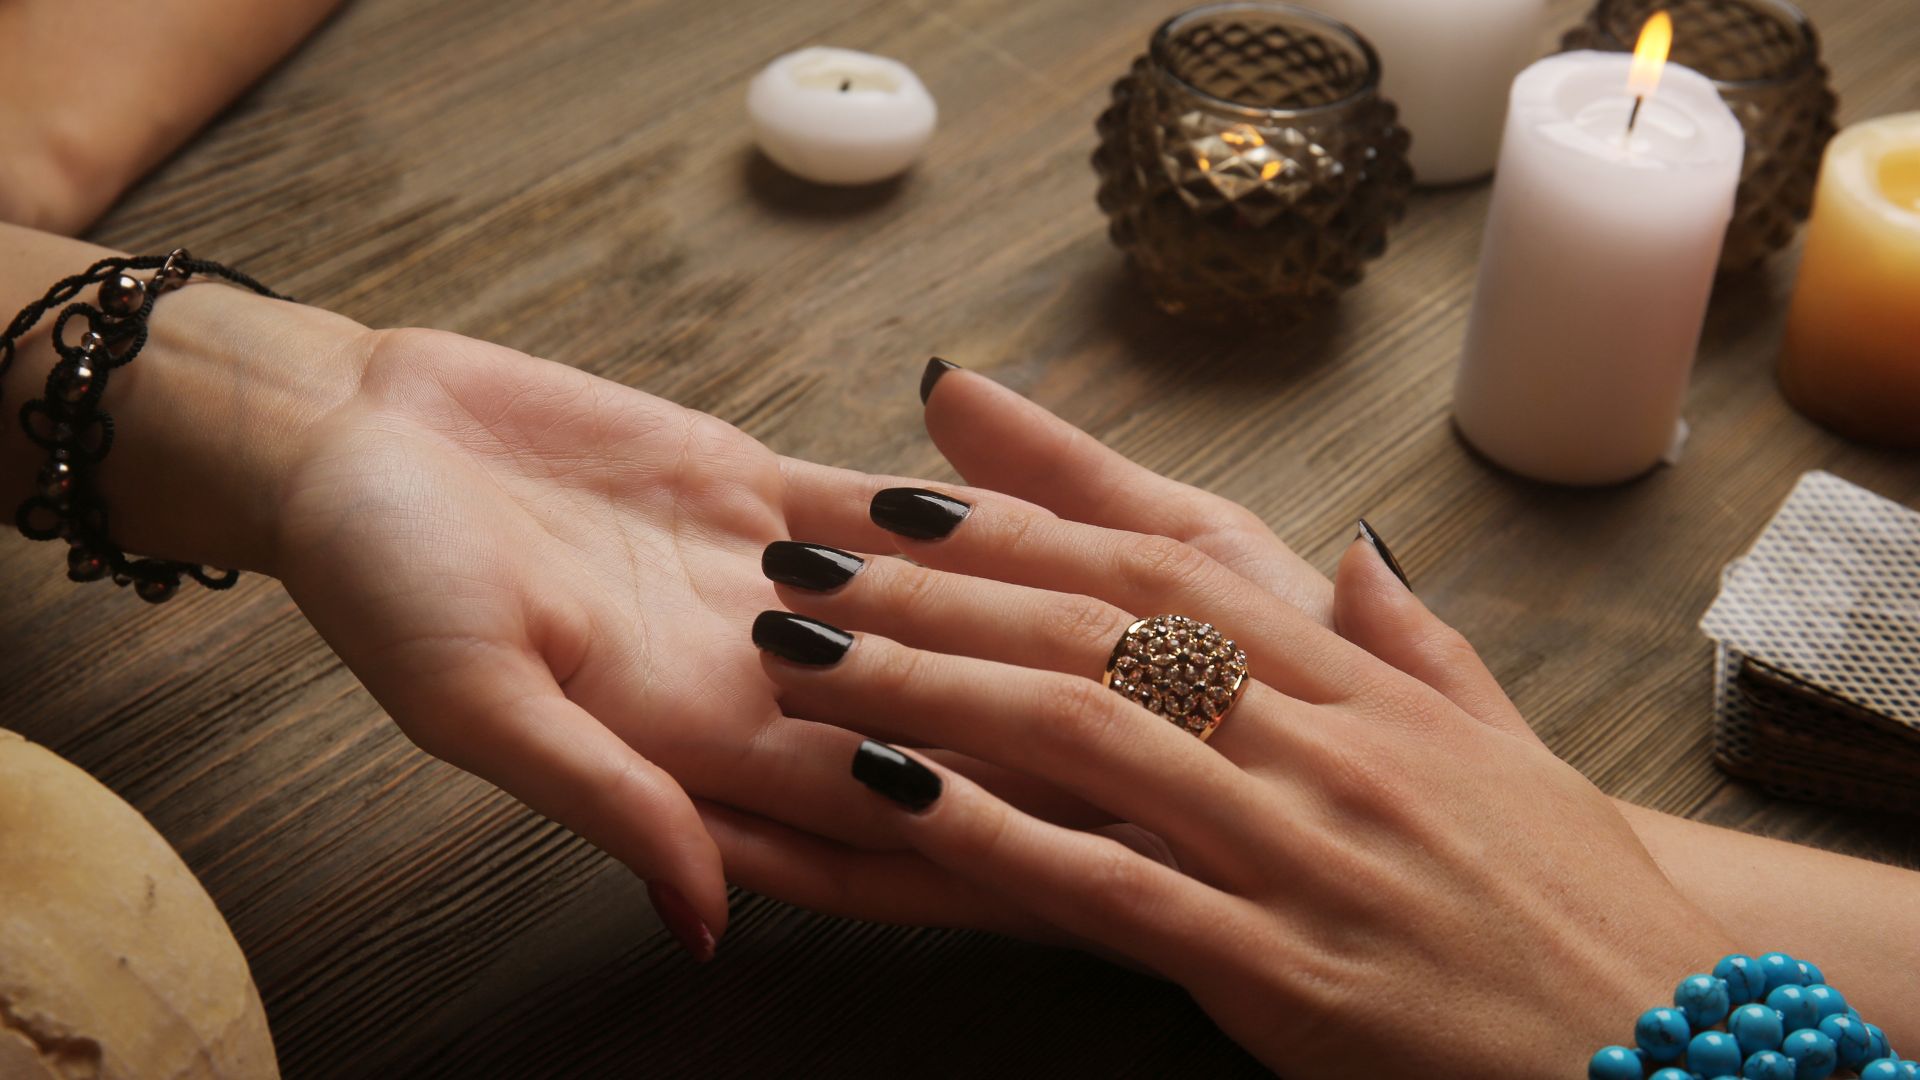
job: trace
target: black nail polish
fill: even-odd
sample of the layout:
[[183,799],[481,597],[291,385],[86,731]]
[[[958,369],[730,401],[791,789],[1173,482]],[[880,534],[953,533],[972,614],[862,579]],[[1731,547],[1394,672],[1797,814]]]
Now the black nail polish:
[[939,357],[933,357],[927,363],[919,388],[920,398],[924,405],[928,402],[935,385],[947,372],[958,369],[959,365],[950,362]]
[[1410,591],[1411,587],[1407,576],[1383,540],[1364,519],[1358,519],[1359,535],[1371,544],[1387,567],[1401,582]]
[[823,592],[833,590],[847,583],[865,564],[864,560],[850,553],[828,546],[788,541],[775,541],[763,551],[762,568],[765,576],[775,582],[810,591]]
[[825,623],[784,611],[766,611],[756,617],[752,629],[752,640],[756,646],[788,661],[810,666],[828,667],[842,659],[854,640],[851,635]]
[[915,760],[884,744],[869,740],[863,742],[857,750],[852,763],[852,775],[872,790],[916,813],[926,810],[942,794],[942,783],[939,776]]
[[970,513],[971,505],[933,491],[915,488],[890,488],[875,494],[870,507],[870,518],[877,525],[894,533],[917,539],[940,539],[950,534]]

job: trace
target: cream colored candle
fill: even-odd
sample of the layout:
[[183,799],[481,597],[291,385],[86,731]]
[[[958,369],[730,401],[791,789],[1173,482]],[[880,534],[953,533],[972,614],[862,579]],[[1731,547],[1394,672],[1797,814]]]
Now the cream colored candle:
[[1788,322],[1779,372],[1783,391],[1800,411],[1841,433],[1885,445],[1920,447],[1920,112],[1878,118],[1852,126],[1833,139],[1825,153]]

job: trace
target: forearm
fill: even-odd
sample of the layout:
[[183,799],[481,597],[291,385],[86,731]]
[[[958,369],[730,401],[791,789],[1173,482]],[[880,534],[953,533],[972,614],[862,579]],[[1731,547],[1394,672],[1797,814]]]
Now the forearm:
[[[115,444],[97,472],[99,493],[111,514],[112,540],[129,552],[246,569],[272,569],[276,513],[284,477],[304,447],[304,432],[357,389],[369,341],[364,327],[337,315],[208,282],[195,282],[168,294],[154,306],[147,345],[129,365],[114,371],[100,406],[115,419]],[[55,312],[49,312],[22,345],[12,370],[0,385],[0,508],[9,524],[48,456],[19,429],[20,403],[41,396],[55,357],[49,338]],[[0,320],[6,320],[53,283],[112,253],[91,244],[0,224]],[[69,327],[69,341],[85,327]]]
[[1920,873],[1691,821],[1625,803],[1616,804],[1675,886],[1753,951],[1778,950],[1816,962],[1866,1019],[1885,1028],[1894,1046],[1910,1057],[1920,1045],[1920,960]]
[[80,230],[102,213],[126,187],[170,153],[291,50],[340,0],[180,0],[158,4],[118,0],[28,0],[0,5],[0,63],[8,72],[8,92],[0,102],[0,219],[69,234]]

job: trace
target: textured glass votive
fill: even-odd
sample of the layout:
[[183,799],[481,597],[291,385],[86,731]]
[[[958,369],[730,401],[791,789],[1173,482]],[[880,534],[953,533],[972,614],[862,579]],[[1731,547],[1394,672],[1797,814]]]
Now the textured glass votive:
[[1810,209],[1821,156],[1835,129],[1836,99],[1820,56],[1817,34],[1806,16],[1786,0],[1599,0],[1584,22],[1564,36],[1563,48],[1631,52],[1646,17],[1665,8],[1675,21],[1671,59],[1710,78],[1745,131],[1745,155],[1735,208],[1722,251],[1721,270],[1750,269],[1788,243]]
[[1113,87],[1111,103],[1096,123],[1101,142],[1092,160],[1100,179],[1098,203],[1110,218],[1110,234],[1158,305],[1169,312],[1215,322],[1284,320],[1306,314],[1362,278],[1364,264],[1385,249],[1387,226],[1401,215],[1412,184],[1407,133],[1396,123],[1396,109],[1378,95],[1379,63],[1368,42],[1335,20],[1284,3],[1219,3],[1190,10],[1161,24],[1144,54]]

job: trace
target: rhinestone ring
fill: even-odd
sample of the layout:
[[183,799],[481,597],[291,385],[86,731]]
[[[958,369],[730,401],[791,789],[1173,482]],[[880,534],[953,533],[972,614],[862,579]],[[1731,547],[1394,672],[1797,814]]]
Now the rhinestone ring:
[[1177,615],[1160,615],[1135,622],[1124,631],[1106,664],[1101,684],[1206,741],[1244,692],[1248,671],[1246,654],[1210,624]]

